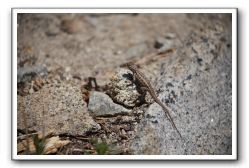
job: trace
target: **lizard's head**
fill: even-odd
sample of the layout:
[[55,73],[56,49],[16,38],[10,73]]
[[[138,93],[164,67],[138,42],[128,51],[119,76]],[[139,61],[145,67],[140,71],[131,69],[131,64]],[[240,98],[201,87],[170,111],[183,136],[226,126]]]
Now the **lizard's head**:
[[136,67],[134,63],[130,62],[129,62],[125,64],[126,67],[130,69],[134,69]]

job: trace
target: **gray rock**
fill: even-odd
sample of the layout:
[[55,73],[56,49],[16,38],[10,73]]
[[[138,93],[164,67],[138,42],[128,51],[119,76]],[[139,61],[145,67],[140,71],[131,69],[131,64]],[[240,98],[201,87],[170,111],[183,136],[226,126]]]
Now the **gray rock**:
[[25,121],[24,114],[26,114],[26,125],[29,130],[42,131],[44,128],[45,133],[52,132],[56,134],[63,134],[82,135],[88,132],[94,132],[100,129],[100,127],[89,115],[87,111],[86,103],[82,99],[80,88],[78,85],[70,82],[63,82],[63,83],[47,85],[40,90],[32,94],[25,97],[18,96],[18,129],[25,130]]
[[91,115],[96,116],[110,116],[121,115],[126,114],[126,115],[131,113],[131,110],[129,110],[120,105],[114,103],[112,99],[107,95],[103,93],[94,91],[90,93],[89,103],[88,106],[88,110],[89,110]]
[[119,69],[111,78],[109,83],[108,84],[107,94],[111,96],[114,101],[127,107],[134,107],[137,99],[138,99],[139,95],[139,94],[136,89],[136,85],[135,84],[131,82],[132,78],[132,73],[130,70],[124,69]]
[[175,35],[171,33],[167,33],[165,37],[161,37],[161,36],[157,38],[156,39],[154,45],[155,48],[158,49],[159,52],[162,52],[167,51],[167,50],[172,48],[174,44]]
[[209,28],[202,32],[196,32],[191,34],[177,52],[177,53],[165,61],[161,69],[161,75],[157,80],[157,88],[160,88],[162,91],[159,97],[164,102],[172,109],[171,115],[183,137],[182,141],[166,118],[160,106],[153,104],[149,107],[145,113],[146,117],[142,119],[138,126],[137,134],[131,144],[131,149],[136,154],[168,154],[166,155],[183,154],[189,155],[194,154],[206,155],[215,154],[220,155],[224,154],[228,155],[232,153],[232,61],[231,48],[226,43],[231,41],[231,32],[221,27],[213,29]]
[[[185,150],[184,145],[184,141],[180,138],[178,133],[177,133],[171,125],[171,123],[167,119],[165,113],[158,104],[154,103],[147,109],[147,110],[139,125],[137,129],[137,134],[133,140],[131,144],[131,151],[133,151],[133,154],[153,154],[157,155],[162,154],[174,154],[178,155],[180,154],[184,154]],[[175,123],[181,133],[183,131],[178,127],[178,123],[176,121]],[[171,115],[174,121],[176,120],[176,118],[171,112]]]
[[38,76],[43,76],[47,75],[48,71],[47,71],[46,67],[40,66],[34,66],[30,67],[24,67],[18,68],[17,73],[17,79],[18,83],[20,82],[24,82],[29,81],[34,77],[40,75]]
[[[231,47],[231,31],[226,31],[231,28],[231,14],[167,14],[163,13],[157,14],[139,14],[135,16],[126,14],[49,14],[38,14],[24,14],[18,15],[18,55],[17,59],[18,67],[34,66],[46,64],[49,72],[49,83],[58,82],[52,86],[45,86],[42,90],[27,97],[31,104],[27,111],[33,118],[28,118],[29,128],[39,128],[35,124],[41,125],[41,119],[37,119],[41,113],[41,103],[48,98],[49,102],[44,103],[46,108],[52,104],[57,107],[62,100],[64,95],[68,94],[68,89],[64,89],[65,83],[59,81],[67,79],[67,76],[79,76],[82,80],[78,80],[78,86],[73,83],[73,90],[72,101],[81,102],[79,86],[83,79],[93,75],[100,86],[105,85],[112,73],[119,65],[131,60],[146,59],[141,65],[142,69],[149,72],[144,74],[150,79],[160,97],[174,112],[172,116],[178,128],[187,142],[185,143],[184,152],[182,152],[182,145],[178,145],[179,137],[168,121],[164,117],[164,113],[158,105],[152,104],[146,112],[145,116],[138,125],[140,132],[136,132],[136,129],[129,131],[138,134],[132,143],[138,151],[133,153],[141,154],[148,149],[151,153],[168,154],[231,154],[231,105],[230,90],[227,84],[231,85],[230,81],[231,60],[226,58],[231,58],[227,51],[226,45]],[[82,127],[84,131],[94,129],[94,125],[98,126],[90,118],[85,102],[82,108],[76,107],[79,111],[74,114],[70,104],[65,109],[70,107],[69,114],[61,110],[54,116],[48,116],[48,122],[54,124],[54,128],[60,132],[77,132],[71,130],[75,129],[74,120],[76,120],[77,127]],[[153,45],[158,35],[174,42],[173,46],[178,52],[174,55],[170,53],[151,59],[147,56],[156,52]],[[61,20],[68,18],[79,20],[81,29],[69,34],[61,31]],[[52,99],[51,95],[55,94],[55,87],[62,89],[67,92],[60,93],[61,98]],[[62,117],[69,118],[66,123],[67,129],[57,126]],[[125,97],[113,99],[116,103],[123,102]],[[70,71],[66,73],[59,67],[71,67]],[[206,30],[215,27],[217,31],[207,34]],[[19,118],[22,113],[18,112],[18,126],[23,118]],[[24,101],[23,97],[18,96],[18,102]],[[192,37],[186,38],[191,32],[195,32]],[[137,107],[139,112],[143,112],[143,108]],[[176,35],[165,34],[170,31]],[[44,95],[38,98],[38,93]],[[78,145],[73,144],[71,149]],[[148,137],[154,136],[156,140]],[[219,49],[214,48],[214,43]],[[131,90],[136,90],[134,85]],[[88,121],[90,126],[85,126]],[[152,61],[146,62],[147,58]],[[130,96],[128,101],[134,97]],[[131,108],[135,104],[130,104]],[[128,124],[130,119],[127,117]],[[35,100],[31,101],[34,96]]]

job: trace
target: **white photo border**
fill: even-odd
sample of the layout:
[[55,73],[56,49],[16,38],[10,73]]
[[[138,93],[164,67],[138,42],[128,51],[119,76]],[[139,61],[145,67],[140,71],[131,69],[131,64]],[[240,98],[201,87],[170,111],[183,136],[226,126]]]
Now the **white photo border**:
[[[238,124],[237,89],[237,78],[238,72],[237,63],[238,59],[237,44],[237,32],[238,8],[172,8],[169,9],[165,8],[69,8],[13,8],[11,13],[12,17],[12,41],[11,50],[12,76],[12,90],[11,94],[12,98],[12,112],[11,116],[12,120],[11,122],[12,130],[11,136],[12,142],[11,150],[12,152],[11,156],[12,160],[237,160],[238,158],[238,138]],[[232,155],[17,155],[17,87],[17,21],[17,13],[228,13],[232,14],[232,96]]]

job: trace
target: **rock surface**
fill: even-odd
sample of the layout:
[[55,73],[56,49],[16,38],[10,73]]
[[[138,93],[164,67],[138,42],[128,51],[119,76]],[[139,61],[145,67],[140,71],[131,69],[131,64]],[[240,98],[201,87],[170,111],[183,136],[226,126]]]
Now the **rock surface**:
[[96,116],[109,116],[122,115],[126,114],[127,115],[133,111],[131,110],[129,110],[120,105],[114,103],[112,99],[107,95],[103,93],[94,91],[90,93],[89,103],[88,105],[88,109],[91,115]]
[[168,50],[172,48],[174,45],[175,34],[171,33],[169,33],[164,36],[166,37],[161,37],[161,36],[156,39],[155,42],[154,46],[157,50],[158,49],[159,52],[163,52]]
[[136,89],[136,86],[133,82],[132,84],[133,78],[132,73],[130,70],[124,69],[119,69],[111,78],[109,83],[108,84],[107,94],[117,103],[127,107],[134,107],[136,103],[136,101],[139,97],[139,94]]
[[[108,143],[116,142],[130,154],[231,154],[232,147],[231,86],[231,14],[106,14],[38,14],[18,14],[18,52],[17,60],[18,74],[30,74],[21,72],[29,67],[46,67],[48,74],[40,79],[30,79],[33,75],[20,75],[19,81],[25,81],[25,85],[18,84],[18,130],[25,128],[23,113],[27,113],[26,122],[29,130],[42,131],[44,124],[47,132],[52,131],[58,134],[82,135],[88,132],[96,132],[94,137]],[[113,76],[114,72],[119,69],[122,64],[136,60],[141,63],[139,69],[146,75],[156,89],[160,99],[172,109],[171,115],[183,137],[182,141],[167,119],[161,107],[154,103],[150,105],[147,100],[142,106],[137,106],[134,102],[139,96],[136,85],[129,85],[132,74],[127,70],[122,69]],[[102,103],[106,115],[110,112],[115,115],[121,108],[134,109],[127,112],[129,116],[113,116],[101,117],[105,120],[93,120],[88,111],[87,103],[83,101],[80,88],[88,77],[94,77],[101,89],[109,82],[109,89],[97,94],[98,101],[91,101],[90,108],[94,110],[97,106],[99,111],[103,111],[99,105]],[[72,139],[71,149],[80,148],[83,152],[91,147],[90,142],[80,141],[76,139]],[[158,52],[166,52],[166,54],[157,55]],[[65,149],[63,154],[67,154],[68,149]],[[34,88],[38,82],[38,89]],[[136,113],[136,117],[129,115]],[[89,95],[85,95],[86,101]],[[93,150],[91,154],[96,154]],[[110,107],[106,106],[109,102]]]
[[157,87],[163,90],[159,97],[172,109],[171,115],[183,137],[182,141],[177,133],[172,127],[170,123],[166,118],[164,113],[160,107],[154,103],[146,110],[145,115],[140,124],[138,130],[137,135],[131,145],[131,147],[135,154],[161,154],[174,155],[183,154],[188,155],[197,154],[204,155],[215,154],[219,155],[232,153],[232,99],[232,71],[231,66],[232,60],[231,49],[228,44],[231,40],[230,32],[223,27],[217,26],[212,29],[210,28],[203,32],[196,32],[190,35],[174,56],[165,61],[161,69],[161,75],[157,80]]
[[47,85],[39,91],[29,95],[25,97],[18,96],[18,129],[25,130],[25,120],[24,116],[26,113],[26,124],[28,129],[34,131],[43,131],[44,128],[45,133],[52,132],[56,134],[61,134],[82,135],[88,132],[94,132],[100,129],[100,126],[91,118],[86,110],[86,103],[83,102],[80,87],[71,82],[64,82],[62,83]]
[[46,68],[41,66],[36,66],[38,67],[26,67],[18,68],[17,73],[17,79],[18,83],[21,82],[23,82],[30,81],[33,77],[38,76],[44,76],[48,74],[47,70]]

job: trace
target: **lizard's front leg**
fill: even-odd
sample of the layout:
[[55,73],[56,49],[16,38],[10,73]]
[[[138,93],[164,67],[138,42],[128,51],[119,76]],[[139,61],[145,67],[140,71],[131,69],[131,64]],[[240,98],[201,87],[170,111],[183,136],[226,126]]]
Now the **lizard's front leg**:
[[138,105],[141,105],[145,103],[147,101],[145,99],[147,91],[147,88],[142,86],[140,82],[136,79],[135,74],[133,79],[134,79],[135,86],[136,84],[136,88],[137,92],[141,95],[134,101],[138,101],[139,102]]
[[137,81],[135,73],[131,74],[129,73],[127,76],[128,80],[129,80],[132,82],[126,85],[127,87],[132,86],[134,86],[135,84],[137,92],[140,94],[133,102],[135,104],[137,105],[135,106],[141,106],[143,103],[144,105],[146,93],[147,89],[144,87],[142,87],[138,80]]

